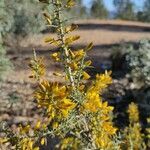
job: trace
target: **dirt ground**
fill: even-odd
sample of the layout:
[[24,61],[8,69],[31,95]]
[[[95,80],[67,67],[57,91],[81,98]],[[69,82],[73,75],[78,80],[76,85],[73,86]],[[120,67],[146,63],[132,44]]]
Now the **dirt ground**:
[[[45,61],[48,71],[47,77],[52,81],[56,80],[60,81],[60,78],[56,79],[53,75],[53,71],[62,70],[58,64],[54,64],[49,56],[52,50],[56,48],[45,44],[43,39],[46,37],[55,37],[54,33],[44,33],[36,36],[30,36],[22,40],[21,45],[22,47],[20,51],[15,52],[13,48],[9,48],[8,56],[13,63],[14,67],[13,71],[8,74],[6,81],[0,84],[0,121],[7,121],[11,124],[15,123],[15,124],[29,120],[33,121],[33,118],[37,118],[37,115],[35,113],[35,107],[33,101],[33,90],[35,86],[33,81],[30,78],[29,80],[30,70],[28,66],[30,59],[32,56],[32,48],[36,49],[38,55],[46,57]],[[110,54],[111,56],[112,48],[113,46],[123,41],[126,42],[135,42],[141,39],[146,38],[150,38],[150,24],[145,23],[133,22],[122,21],[116,20],[118,21],[109,20],[105,21],[93,20],[87,21],[80,21],[76,22],[80,28],[72,34],[81,35],[81,39],[72,47],[84,47],[87,43],[92,42],[94,43],[94,47],[89,53],[89,58],[93,60],[93,63],[96,68],[96,70],[100,70],[102,63],[111,65]]]

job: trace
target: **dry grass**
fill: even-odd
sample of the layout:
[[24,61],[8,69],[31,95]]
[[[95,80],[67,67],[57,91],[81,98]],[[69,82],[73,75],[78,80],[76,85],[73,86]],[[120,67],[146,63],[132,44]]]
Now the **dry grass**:
[[[146,23],[136,22],[127,21],[115,20],[88,20],[80,21],[80,20],[74,23],[80,24],[79,25],[79,29],[73,33],[81,36],[81,39],[75,44],[80,45],[85,45],[90,42],[93,42],[95,46],[93,50],[89,53],[91,57],[95,62],[97,66],[103,61],[107,61],[110,55],[111,47],[112,44],[120,43],[122,41],[128,42],[131,41],[137,41],[143,38],[150,38],[150,24]],[[45,37],[55,37],[56,35],[52,33],[45,33],[47,34],[42,34],[29,37],[25,39],[20,44],[24,47],[21,52],[22,53],[22,57],[18,56],[18,54],[15,54],[16,60],[13,60],[14,64],[17,69],[17,71],[12,74],[11,78],[15,79],[18,75],[19,73],[19,77],[16,79],[29,81],[31,79],[28,79],[29,71],[28,65],[29,61],[29,56],[31,59],[32,53],[32,48],[38,49],[37,50],[38,54],[43,54],[47,57],[46,62],[47,66],[50,71],[59,69],[57,65],[53,64],[49,56],[50,51],[49,50],[54,48],[44,42]],[[49,76],[51,76],[50,79],[55,80],[50,72]],[[104,48],[108,45],[109,46],[110,44],[110,49]],[[145,29],[149,29],[148,32],[144,31]],[[15,56],[10,55],[11,59]],[[102,47],[100,46],[105,45]]]
[[[107,45],[117,43],[118,43],[121,41],[126,41],[124,42],[132,41],[136,41],[143,38],[150,38],[150,24],[146,23],[136,22],[127,21],[113,20],[100,20],[102,21],[96,20],[87,20],[83,21],[78,21],[75,23],[79,24],[79,30],[76,31],[72,34],[76,34],[81,36],[81,39],[75,44],[79,44],[84,45],[92,41],[94,44],[95,45],[102,45],[100,44]],[[45,44],[43,39],[50,36],[53,37],[55,37],[55,35],[51,33],[47,33],[43,35],[34,36],[30,37],[22,42],[22,45],[26,47],[28,44],[33,45],[38,47],[39,46],[47,47],[47,44]],[[149,29],[147,32],[143,30],[146,29],[144,28]]]

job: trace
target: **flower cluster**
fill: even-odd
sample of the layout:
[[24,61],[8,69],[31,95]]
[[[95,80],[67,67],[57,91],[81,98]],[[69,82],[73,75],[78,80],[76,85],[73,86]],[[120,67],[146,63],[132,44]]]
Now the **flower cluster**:
[[128,149],[146,149],[146,148],[143,138],[144,135],[141,132],[142,129],[139,121],[139,115],[138,106],[134,103],[133,102],[129,105],[128,110],[129,111],[127,111],[129,115],[129,127],[126,127],[125,131],[124,132],[125,136],[125,140],[126,146]]

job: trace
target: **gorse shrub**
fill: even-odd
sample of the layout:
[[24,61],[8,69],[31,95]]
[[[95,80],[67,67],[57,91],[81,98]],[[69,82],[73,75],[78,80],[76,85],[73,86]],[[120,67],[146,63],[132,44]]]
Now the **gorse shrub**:
[[[41,145],[46,145],[49,136],[53,149],[89,149],[94,150],[98,149],[111,150],[119,150],[126,141],[128,142],[127,138],[118,137],[119,129],[113,125],[113,107],[109,106],[107,102],[102,99],[103,90],[107,88],[112,83],[111,72],[106,72],[103,74],[97,74],[95,80],[91,81],[90,85],[85,84],[87,80],[90,79],[90,75],[84,69],[91,66],[91,60],[85,60],[86,52],[92,48],[92,42],[83,49],[77,49],[73,51],[71,48],[72,43],[81,37],[77,35],[70,35],[68,34],[77,28],[76,24],[67,25],[66,20],[63,20],[63,11],[67,8],[71,8],[75,4],[74,0],[68,0],[64,1],[60,0],[39,0],[42,2],[54,6],[54,12],[50,15],[45,12],[44,15],[48,25],[56,28],[57,38],[50,37],[45,39],[45,42],[59,47],[58,51],[54,52],[51,56],[55,62],[61,63],[64,69],[64,74],[60,74],[59,72],[54,72],[55,75],[65,79],[66,82],[63,85],[59,83],[50,81],[45,77],[46,71],[45,66],[41,57],[37,57],[35,51],[33,59],[31,61],[30,65],[32,72],[31,78],[35,79],[38,84],[38,86],[34,93],[36,101],[37,108],[42,110],[43,114],[43,119],[37,121],[36,125],[27,123],[26,125],[20,125],[14,132],[2,124],[1,130],[5,136],[0,141],[3,143],[9,143],[13,146],[12,149],[29,150],[39,150]],[[137,144],[136,148],[140,149],[142,139],[140,137],[140,144],[138,139],[133,143]],[[51,24],[51,19],[53,16],[55,20],[55,25]],[[140,135],[141,131],[140,129],[135,129]],[[57,140],[53,143],[51,139]],[[132,121],[132,117],[128,118]],[[138,118],[135,122],[139,122]],[[137,108],[135,112],[138,112]],[[45,148],[49,150],[49,147]]]
[[134,83],[139,82],[143,83],[144,86],[150,86],[150,62],[149,64],[150,60],[150,40],[141,40],[139,43],[134,46],[135,45],[131,45],[129,49],[128,48],[128,52],[126,58],[129,64],[131,70],[131,74],[133,78],[135,81],[136,82]]
[[129,104],[128,111],[127,111],[129,115],[129,126],[125,128],[124,135],[125,137],[126,149],[146,149],[145,142],[144,144],[143,137],[145,135],[141,134],[141,131],[142,130],[139,120],[139,114],[138,107],[135,103],[131,102],[133,103]]

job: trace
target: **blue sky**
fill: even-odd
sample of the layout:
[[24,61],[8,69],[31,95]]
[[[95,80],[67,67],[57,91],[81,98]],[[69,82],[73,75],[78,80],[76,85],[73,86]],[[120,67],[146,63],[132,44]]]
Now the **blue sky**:
[[[107,8],[111,11],[115,10],[114,9],[113,2],[113,0],[104,0],[104,2]],[[136,5],[137,10],[138,9],[141,9],[143,5],[144,0],[132,0]],[[90,2],[91,4],[92,0],[83,0],[84,4],[87,4],[85,5],[90,6]]]

